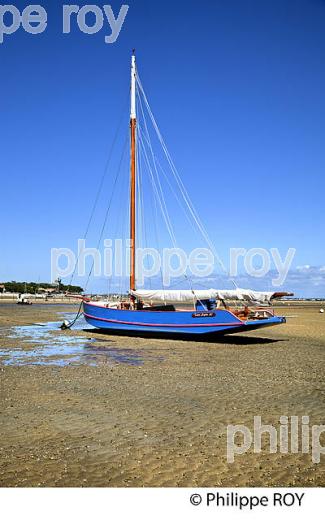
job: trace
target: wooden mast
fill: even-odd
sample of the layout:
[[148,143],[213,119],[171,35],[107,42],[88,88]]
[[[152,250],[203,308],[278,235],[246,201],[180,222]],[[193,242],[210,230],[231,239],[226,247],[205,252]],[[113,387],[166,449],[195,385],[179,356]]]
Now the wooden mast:
[[136,72],[135,53],[133,49],[131,64],[131,108],[130,119],[131,141],[131,153],[130,176],[130,290],[136,290],[136,285],[135,275],[136,269],[136,263],[135,258],[136,252],[135,248],[136,242]]

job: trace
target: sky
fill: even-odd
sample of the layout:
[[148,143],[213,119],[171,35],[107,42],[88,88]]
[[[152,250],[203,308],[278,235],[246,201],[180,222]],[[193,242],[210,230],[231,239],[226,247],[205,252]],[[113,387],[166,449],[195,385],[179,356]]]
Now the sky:
[[[62,2],[40,2],[47,12],[48,24],[43,34],[31,35],[20,29],[5,37],[0,47],[1,86],[0,119],[0,215],[0,281],[18,280],[51,281],[51,248],[76,248],[77,239],[83,237],[117,129],[122,124],[116,147],[116,158],[110,163],[89,235],[89,246],[96,246],[123,146],[128,134],[128,101],[131,51],[135,47],[139,73],[152,108],[171,155],[191,198],[224,264],[228,265],[230,248],[277,248],[284,258],[289,247],[296,250],[284,288],[293,289],[298,296],[325,296],[324,214],[325,126],[325,0],[264,0],[164,1],[128,0],[129,9],[116,42],[107,45],[104,38],[111,32],[107,22],[97,34],[88,35],[81,32],[73,17],[70,34],[62,34]],[[128,157],[124,154],[121,187],[104,237],[118,236],[119,226],[124,227],[128,184]],[[174,201],[169,198],[169,211],[181,236],[181,245],[188,249],[196,247],[196,238],[184,221]],[[270,287],[270,273],[262,280],[242,276],[239,283]],[[122,3],[114,1],[110,4],[116,16]],[[22,11],[29,2],[11,2]],[[93,286],[100,291],[102,278]],[[166,232],[158,228],[163,243]]]

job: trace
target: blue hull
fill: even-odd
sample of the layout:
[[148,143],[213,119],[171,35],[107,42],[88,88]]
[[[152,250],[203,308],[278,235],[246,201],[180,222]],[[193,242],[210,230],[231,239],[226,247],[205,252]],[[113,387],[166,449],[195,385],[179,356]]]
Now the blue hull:
[[260,328],[280,324],[285,322],[285,318],[273,316],[271,318],[249,321],[242,321],[231,312],[227,310],[217,309],[212,312],[182,311],[161,311],[127,310],[111,309],[101,305],[83,301],[83,307],[84,317],[89,324],[97,328],[106,330],[108,332],[129,334],[144,333],[164,335],[186,335],[190,336],[197,335],[227,334],[257,329]]

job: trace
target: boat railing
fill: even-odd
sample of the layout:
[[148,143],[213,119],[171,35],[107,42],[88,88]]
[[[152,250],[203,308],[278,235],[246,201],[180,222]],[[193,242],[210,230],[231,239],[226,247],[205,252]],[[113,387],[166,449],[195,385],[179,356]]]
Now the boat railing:
[[274,309],[270,308],[265,309],[267,308],[260,307],[262,308],[257,308],[253,310],[252,311],[251,317],[254,319],[266,319],[272,317],[276,316],[275,315]]

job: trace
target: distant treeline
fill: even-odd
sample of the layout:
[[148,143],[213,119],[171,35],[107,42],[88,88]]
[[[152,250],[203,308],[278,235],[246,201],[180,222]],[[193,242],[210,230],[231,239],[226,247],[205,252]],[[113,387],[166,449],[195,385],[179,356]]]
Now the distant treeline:
[[6,292],[35,294],[38,293],[40,288],[45,289],[50,289],[52,293],[54,288],[58,292],[64,292],[68,291],[71,293],[75,293],[79,294],[83,292],[83,288],[79,286],[70,285],[72,286],[65,285],[61,283],[57,285],[46,283],[24,282],[20,282],[13,281],[9,282],[4,282],[3,284]]

